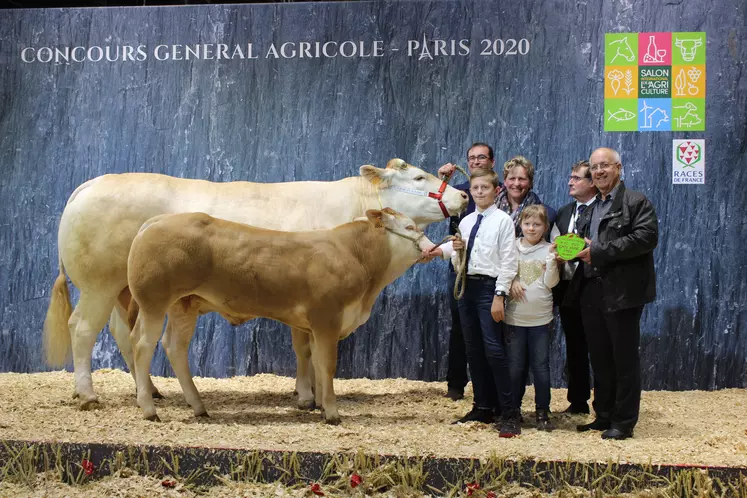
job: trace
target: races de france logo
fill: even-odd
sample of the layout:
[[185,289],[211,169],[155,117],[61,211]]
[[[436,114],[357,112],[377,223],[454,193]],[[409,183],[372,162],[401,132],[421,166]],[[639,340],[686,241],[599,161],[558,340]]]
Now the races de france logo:
[[675,139],[673,142],[672,180],[673,184],[705,184],[705,139]]
[[694,168],[696,163],[698,163],[701,159],[701,146],[693,141],[684,141],[677,145],[677,154],[676,158],[683,166],[685,168],[689,167]]

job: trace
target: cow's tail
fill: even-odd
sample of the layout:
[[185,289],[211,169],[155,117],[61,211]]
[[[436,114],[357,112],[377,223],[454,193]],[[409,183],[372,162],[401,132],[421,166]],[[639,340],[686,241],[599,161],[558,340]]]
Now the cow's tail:
[[50,366],[59,367],[64,366],[70,357],[71,349],[71,338],[69,325],[72,309],[64,267],[60,259],[59,264],[59,273],[52,288],[50,302],[43,327],[44,348],[47,362]]

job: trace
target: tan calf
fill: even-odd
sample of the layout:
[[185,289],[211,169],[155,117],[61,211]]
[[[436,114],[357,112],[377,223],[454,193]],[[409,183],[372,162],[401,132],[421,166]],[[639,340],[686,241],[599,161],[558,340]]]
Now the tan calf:
[[384,287],[401,275],[418,260],[422,250],[433,246],[412,220],[388,208],[366,211],[368,220],[359,220],[330,229],[305,232],[282,232],[263,229],[215,218],[203,213],[192,213],[163,216],[148,221],[134,239],[128,259],[128,285],[139,309],[132,333],[138,402],[147,420],[158,420],[148,383],[151,360],[167,314],[170,320],[162,343],[186,397],[196,416],[208,415],[188,370],[187,351],[199,314],[216,311],[235,325],[256,317],[272,318],[309,334],[315,373],[315,400],[328,424],[340,422],[332,381],[336,371],[338,342],[368,320],[374,302]]

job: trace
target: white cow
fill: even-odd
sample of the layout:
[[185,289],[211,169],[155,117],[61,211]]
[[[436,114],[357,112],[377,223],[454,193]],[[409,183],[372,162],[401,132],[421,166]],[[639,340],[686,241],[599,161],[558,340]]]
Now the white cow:
[[[182,179],[157,174],[135,173],[103,175],[81,185],[71,195],[61,217],[58,238],[60,272],[53,286],[50,303],[44,325],[44,340],[48,364],[61,365],[67,361],[72,346],[76,394],[83,410],[93,407],[99,401],[93,389],[91,373],[91,355],[97,337],[109,318],[110,329],[134,378],[135,374],[129,327],[126,322],[129,293],[127,286],[127,259],[132,241],[145,221],[157,215],[200,211],[215,217],[275,230],[292,231],[329,228],[348,222],[371,209],[393,208],[422,226],[461,212],[467,205],[468,195],[447,185],[432,175],[399,159],[391,159],[384,170],[368,165],[360,167],[360,176],[332,182],[292,182],[269,184],[242,182],[218,183],[200,180]],[[315,407],[309,334],[292,328],[293,345],[297,359],[296,388],[299,408],[310,409]],[[72,311],[65,275],[80,290],[80,300]],[[148,384],[154,396],[160,396],[148,378]]]

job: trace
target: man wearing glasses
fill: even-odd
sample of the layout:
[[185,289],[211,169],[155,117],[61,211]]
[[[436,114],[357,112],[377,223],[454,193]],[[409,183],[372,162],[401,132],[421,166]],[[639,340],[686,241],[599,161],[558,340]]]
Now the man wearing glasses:
[[[447,376],[447,392],[445,396],[455,401],[464,398],[464,390],[468,382],[467,371],[467,362],[465,346],[457,302],[454,298],[453,291],[456,278],[456,274],[450,262],[449,285],[448,292],[452,322],[449,337],[449,346]],[[484,142],[474,142],[467,151],[467,164],[470,175],[479,169],[492,170],[495,164],[493,148]],[[457,189],[466,192],[469,197],[468,207],[457,217],[452,217],[450,222],[449,234],[456,235],[456,229],[463,218],[475,210],[475,204],[470,192],[470,182],[468,180],[453,187]],[[447,163],[437,170],[439,178],[445,175],[451,176],[455,170],[455,164]]]
[[592,423],[576,426],[579,431],[597,430],[602,431],[602,438],[620,440],[631,437],[639,416],[641,381],[639,349],[640,335],[640,320],[644,305],[653,301],[656,293],[653,251],[658,241],[658,220],[652,203],[641,193],[627,189],[621,179],[621,160],[617,151],[609,148],[599,148],[592,153],[589,162],[593,181],[599,192],[593,205],[580,216],[577,224],[579,233],[586,238],[588,246],[577,257],[583,264],[574,275],[568,292],[580,297],[582,318],[595,379],[593,406],[597,417]]
[[[591,393],[590,380],[589,357],[581,314],[580,302],[576,299],[564,300],[570,282],[578,266],[578,261],[561,262],[561,280],[553,289],[554,302],[559,309],[560,319],[566,341],[566,360],[568,380],[568,390],[567,399],[570,404],[564,412],[570,414],[586,414],[590,412],[588,403]],[[577,232],[577,222],[580,215],[594,203],[598,192],[593,182],[588,161],[582,160],[574,163],[568,184],[569,193],[574,200],[558,210],[556,221],[551,233],[551,242],[559,235]]]

